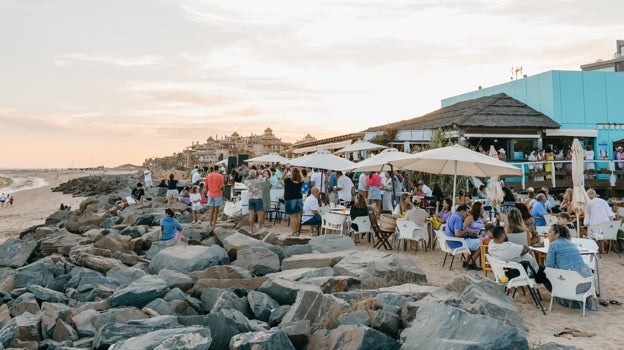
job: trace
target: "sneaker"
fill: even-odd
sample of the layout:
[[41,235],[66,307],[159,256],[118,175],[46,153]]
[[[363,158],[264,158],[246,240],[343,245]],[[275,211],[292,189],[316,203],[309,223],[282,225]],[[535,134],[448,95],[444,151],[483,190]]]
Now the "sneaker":
[[471,270],[480,270],[482,269],[475,264],[473,263],[467,265],[466,269]]
[[467,268],[468,267],[468,263],[465,261],[463,261],[462,264],[463,268]]

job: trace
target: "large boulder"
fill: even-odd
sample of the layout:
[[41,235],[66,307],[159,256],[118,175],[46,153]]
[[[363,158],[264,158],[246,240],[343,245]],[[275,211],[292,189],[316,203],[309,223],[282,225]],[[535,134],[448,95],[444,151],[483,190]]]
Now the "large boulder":
[[180,328],[182,326],[177,322],[177,318],[173,316],[157,316],[149,319],[133,320],[123,323],[111,321],[99,327],[93,339],[93,349],[100,350],[108,349],[112,345],[124,340],[139,336],[151,332],[164,329]]
[[268,322],[272,311],[278,307],[279,303],[269,296],[264,293],[256,291],[249,291],[247,295],[247,299],[249,306],[255,317],[255,318],[263,321]]
[[129,250],[129,243],[130,237],[128,236],[118,234],[114,233],[109,233],[100,239],[95,241],[94,245],[99,248],[110,250],[112,252],[124,252]]
[[84,245],[82,246],[77,246],[72,248],[69,253],[70,261],[76,265],[86,267],[101,272],[105,272],[113,268],[121,268],[125,266],[121,261],[110,256],[110,251],[98,248],[91,245]]
[[241,267],[247,270],[256,276],[263,276],[270,273],[276,272],[280,270],[280,261],[278,255],[270,250],[263,247],[250,247],[239,250],[237,254],[237,258],[233,265]]
[[270,330],[254,332],[249,332],[236,335],[232,338],[229,345],[229,349],[234,350],[295,350],[295,348],[284,331],[280,329],[274,329]]
[[[402,254],[394,254],[383,259],[375,260],[367,265],[367,276],[362,281],[362,288],[375,288],[399,285],[411,283],[426,285],[427,281],[425,272],[415,265],[414,261],[409,256]],[[365,276],[360,276],[361,279]]]
[[232,230],[228,230],[218,226],[214,231],[215,236],[218,241],[224,248],[232,261],[236,260],[237,258],[238,251],[245,248],[256,247],[263,247],[272,250],[279,248],[265,242],[245,235]]
[[34,284],[46,287],[50,287],[55,284],[57,278],[65,275],[66,273],[65,267],[61,264],[46,258],[37,261],[33,263],[18,269],[15,275],[13,283],[15,288],[23,288],[29,285],[33,285]]
[[290,256],[282,261],[282,270],[305,268],[305,267],[312,268],[332,267],[349,255],[354,253],[356,251],[350,250],[339,251],[326,253],[316,253],[297,255]]
[[349,250],[356,250],[357,247],[351,238],[345,235],[335,234],[327,234],[325,235],[317,236],[312,238],[309,242],[309,244],[313,253],[328,253]]
[[282,320],[283,324],[295,321],[306,320],[310,320],[310,327],[312,332],[322,328],[330,328],[336,319],[349,308],[349,304],[343,300],[337,298],[331,295],[324,294],[320,291],[310,290],[300,290],[294,303],[289,311]]
[[189,275],[194,271],[203,270],[210,266],[217,265],[229,264],[229,259],[224,249],[216,245],[211,247],[199,246],[175,246],[167,248],[161,251],[153,258],[148,267],[148,271],[153,274],[157,274],[161,270],[166,269],[178,271]]
[[405,339],[402,349],[418,349],[422,348],[437,349],[529,349],[528,342],[522,329],[511,326],[495,318],[469,313],[457,307],[438,303],[426,303],[418,309],[416,318],[410,327],[405,329],[400,336]]
[[122,306],[133,306],[141,308],[153,300],[164,296],[169,291],[169,287],[165,281],[158,277],[150,275],[146,275],[128,286],[113,293],[108,299],[108,303],[113,307]]
[[337,275],[341,275],[357,277],[365,274],[368,264],[374,261],[387,258],[393,254],[392,252],[386,252],[375,249],[370,249],[362,251],[358,251],[345,257],[333,267],[333,268]]
[[106,214],[103,213],[89,212],[80,213],[79,211],[75,211],[64,221],[66,229],[71,232],[81,234],[91,229],[100,227],[102,223],[107,219]]
[[258,290],[268,295],[277,301],[282,305],[292,305],[298,297],[299,291],[310,291],[322,294],[321,288],[314,286],[300,283],[278,278],[270,278],[262,284]]
[[248,332],[258,331],[261,329],[256,329],[243,314],[236,310],[226,310],[228,309],[208,314],[205,318],[207,324],[212,331],[213,341],[210,346],[210,349],[217,350],[224,349],[228,349],[232,337],[238,334]]
[[116,343],[108,349],[111,350],[124,350],[128,349],[141,350],[149,350],[147,349],[162,350],[174,349],[181,350],[208,350],[212,340],[210,329],[205,327],[191,326],[191,327],[168,329],[154,331],[140,335]]
[[[348,344],[348,350],[398,350],[401,346],[401,344],[383,333],[363,325],[342,325],[332,330],[321,329],[315,332],[310,338],[306,348],[310,350],[319,349],[346,349],[345,344]],[[425,346],[421,349],[436,349],[436,347]],[[408,348],[412,350],[417,348]],[[438,349],[442,349],[440,346]]]
[[33,253],[37,245],[37,241],[25,241],[14,238],[9,238],[0,245],[0,267],[5,267],[18,268],[24,266]]
[[41,256],[48,256],[54,254],[61,254],[69,257],[70,250],[74,247],[84,244],[91,243],[90,239],[67,231],[68,230],[61,230],[44,237],[40,242],[39,252]]

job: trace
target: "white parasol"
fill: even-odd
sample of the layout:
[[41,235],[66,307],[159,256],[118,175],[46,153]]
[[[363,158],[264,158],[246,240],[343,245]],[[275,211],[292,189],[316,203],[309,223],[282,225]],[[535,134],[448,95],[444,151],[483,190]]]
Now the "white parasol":
[[384,165],[390,165],[389,162],[390,161],[409,158],[411,154],[399,151],[394,148],[390,148],[383,151],[376,155],[354,164],[354,169],[347,169],[350,171],[378,171],[383,170]]
[[270,153],[268,154],[252,158],[245,160],[246,162],[253,163],[276,163],[287,164],[291,161],[289,159],[282,156],[276,153]]
[[365,141],[357,141],[333,153],[335,154],[339,154],[356,152],[363,151],[382,149],[387,148],[387,147],[369,142]]

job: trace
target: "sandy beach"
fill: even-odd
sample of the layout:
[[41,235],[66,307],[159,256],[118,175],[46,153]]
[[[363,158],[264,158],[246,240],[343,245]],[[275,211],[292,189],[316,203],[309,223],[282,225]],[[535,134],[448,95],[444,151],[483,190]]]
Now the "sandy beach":
[[[589,311],[584,319],[581,315],[581,311],[577,309],[567,309],[554,302],[553,311],[545,316],[535,306],[529,294],[523,295],[522,291],[518,291],[515,297],[515,304],[523,315],[527,338],[531,348],[550,342],[578,347],[584,349],[623,349],[621,336],[624,332],[624,325],[621,321],[624,317],[624,306],[611,304],[607,307],[598,306],[600,311]],[[0,208],[0,237],[14,236],[27,227],[43,223],[46,217],[58,209],[60,203],[76,206],[84,199],[50,191],[50,189],[70,179],[90,175],[84,172],[58,171],[33,171],[19,171],[19,174],[43,178],[48,183],[43,186],[17,192],[9,192],[15,196],[14,207]],[[438,247],[432,252],[416,251],[412,250],[405,253],[413,259],[416,265],[426,272],[429,285],[442,286],[459,274],[478,274],[482,275],[482,271],[467,271],[462,268],[460,262],[456,259],[453,269],[449,271],[448,264],[442,269],[443,254]],[[612,252],[601,256],[599,261],[601,274],[602,294],[600,298],[608,300],[616,300],[624,303],[624,281],[619,274],[623,271],[624,259]],[[594,337],[574,337],[570,336],[554,337],[553,333],[562,331],[565,327],[572,327],[587,333],[596,333]],[[547,309],[550,295],[544,287],[540,285],[539,289],[543,300],[542,305]],[[284,235],[288,234],[289,230],[285,221],[272,227]],[[372,248],[364,238],[357,248],[362,250]],[[8,171],[0,171],[0,177],[6,177]],[[7,192],[1,188],[0,192]]]

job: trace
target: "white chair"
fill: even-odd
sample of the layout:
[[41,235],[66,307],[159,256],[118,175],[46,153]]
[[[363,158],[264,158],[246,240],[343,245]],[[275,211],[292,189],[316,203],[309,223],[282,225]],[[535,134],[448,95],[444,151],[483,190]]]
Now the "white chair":
[[[519,263],[515,262],[505,261],[495,258],[488,254],[486,254],[486,260],[490,265],[495,277],[496,281],[497,282],[505,287],[507,294],[513,287],[514,291],[512,297],[512,299],[515,295],[517,288],[527,286],[532,297],[536,305],[545,315],[546,313],[541,303],[541,296],[539,292],[536,288],[537,284],[534,278],[529,276],[523,266]],[[505,283],[501,283],[500,278],[504,276],[507,277],[505,273],[505,269],[514,269],[518,270],[519,275],[510,279]]]
[[529,246],[529,239],[528,235],[530,235],[525,231],[521,232],[513,233],[507,233],[506,235],[509,241],[517,244]]
[[372,230],[370,220],[368,216],[359,216],[351,220],[351,224],[356,224],[357,226],[357,230],[355,230],[350,224],[349,230],[349,234],[358,235],[362,235],[362,238],[364,234],[368,233],[369,237],[369,242],[370,242],[372,235]]
[[589,226],[588,231],[588,237],[598,241],[604,240],[609,241],[609,245],[606,252],[609,252],[611,245],[611,241],[617,242],[617,233],[620,228],[621,223],[618,219],[613,221],[607,221],[603,222],[598,225],[593,225]]
[[536,231],[538,235],[540,235],[547,234],[549,231],[549,226],[536,226]]
[[[576,271],[556,269],[546,267],[545,273],[552,286],[551,297],[548,310],[550,313],[552,306],[554,297],[555,297],[582,302],[582,314],[585,318],[585,311],[586,301],[589,296],[593,296],[595,301],[596,293],[594,279],[593,277],[583,277]],[[579,293],[576,292],[577,286],[584,283],[589,283],[591,287],[587,290]]]
[[[439,242],[441,250],[445,252],[445,257],[443,263],[444,268],[448,254],[452,255],[451,263],[449,269],[450,270],[452,269],[452,265],[456,254],[461,254],[463,260],[465,258],[463,254],[471,254],[471,252],[467,245],[465,239],[458,237],[451,237],[446,235],[445,230],[445,225],[442,225],[439,230],[434,231]],[[461,244],[458,248],[451,248],[448,244],[450,242],[457,242]]]
[[557,224],[558,220],[556,216],[555,215],[547,214],[543,215],[543,216],[546,222],[546,226],[548,227],[554,225],[552,224]]
[[[598,289],[596,293],[600,294],[600,287],[598,269],[598,265],[597,256],[593,254],[581,254],[581,257],[587,266],[594,271],[595,283]],[[599,249],[598,245],[595,240],[587,238],[571,238],[571,242],[581,249],[587,249],[593,251],[598,251]]]
[[337,234],[342,234],[343,228],[345,224],[346,220],[346,216],[345,215],[328,212],[322,214],[321,219],[322,217],[321,230],[321,234],[326,234],[327,231],[336,231]]
[[418,245],[418,241],[422,241],[422,245],[426,252],[427,249],[426,246],[426,227],[417,225],[415,222],[405,219],[397,219],[397,224],[396,231],[398,232],[397,247],[399,251],[402,241],[404,246],[404,251],[406,251],[407,240],[411,240],[416,242],[416,246]]

